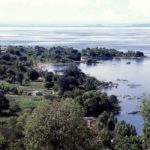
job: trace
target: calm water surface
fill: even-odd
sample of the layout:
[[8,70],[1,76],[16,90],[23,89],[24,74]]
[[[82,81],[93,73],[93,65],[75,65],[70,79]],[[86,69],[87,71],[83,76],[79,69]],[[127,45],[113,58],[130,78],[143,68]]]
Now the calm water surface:
[[114,28],[92,27],[0,27],[0,44],[7,45],[21,45],[32,46],[39,45],[47,47],[56,46],[70,46],[76,48],[80,48],[78,49],[89,47],[95,47],[100,46],[98,47],[115,48],[121,50],[147,50],[149,53],[150,47],[150,28]]

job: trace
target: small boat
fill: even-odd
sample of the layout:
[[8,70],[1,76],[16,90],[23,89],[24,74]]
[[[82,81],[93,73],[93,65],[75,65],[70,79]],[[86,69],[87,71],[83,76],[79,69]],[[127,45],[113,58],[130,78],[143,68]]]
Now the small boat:
[[131,62],[127,62],[126,64],[131,64]]
[[141,111],[132,111],[134,112],[130,112],[127,114],[132,115],[137,114]]

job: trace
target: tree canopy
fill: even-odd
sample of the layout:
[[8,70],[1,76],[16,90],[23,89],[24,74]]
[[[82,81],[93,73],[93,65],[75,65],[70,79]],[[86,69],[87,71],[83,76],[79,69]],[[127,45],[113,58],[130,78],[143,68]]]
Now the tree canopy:
[[56,103],[52,103],[49,105],[42,105],[35,109],[32,115],[28,117],[27,122],[27,124],[25,128],[25,137],[26,141],[27,149],[32,150],[38,150],[36,149],[43,150],[59,150],[61,149],[66,150],[70,150],[75,149],[73,150],[86,149],[92,149],[91,138],[92,140],[92,135],[86,125],[82,118],[82,114],[79,106],[78,106],[72,102],[63,102],[59,103],[55,102]]

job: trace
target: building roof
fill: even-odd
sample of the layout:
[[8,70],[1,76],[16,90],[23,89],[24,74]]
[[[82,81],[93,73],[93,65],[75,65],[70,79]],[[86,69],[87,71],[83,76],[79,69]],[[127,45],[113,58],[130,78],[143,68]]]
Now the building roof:
[[83,117],[84,120],[90,120],[94,121],[97,120],[93,117]]
[[42,93],[40,91],[36,90],[34,91],[32,92],[34,93]]

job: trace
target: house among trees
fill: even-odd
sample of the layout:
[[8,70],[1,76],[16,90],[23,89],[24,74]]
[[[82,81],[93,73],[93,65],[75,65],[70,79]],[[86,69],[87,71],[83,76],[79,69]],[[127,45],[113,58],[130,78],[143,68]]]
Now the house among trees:
[[43,93],[37,90],[35,90],[34,92],[33,90],[32,96],[43,96]]
[[8,48],[7,46],[0,46],[0,54],[6,53],[7,52]]
[[97,128],[96,127],[96,119],[93,117],[83,117],[83,118],[86,122],[87,123],[87,127],[95,133],[96,133]]

